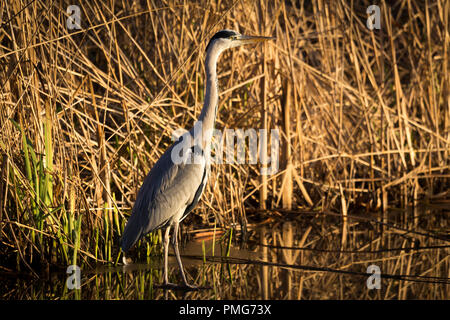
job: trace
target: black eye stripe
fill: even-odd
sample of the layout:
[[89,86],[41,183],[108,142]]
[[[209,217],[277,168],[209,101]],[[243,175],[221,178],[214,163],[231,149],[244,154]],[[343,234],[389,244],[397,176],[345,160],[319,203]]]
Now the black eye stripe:
[[218,38],[228,38],[236,34],[235,32],[226,30],[224,30],[217,32],[212,38],[211,40],[214,40]]
[[215,40],[221,38],[229,38],[232,36],[238,35],[237,34],[237,33],[233,31],[227,30],[222,30],[218,32],[217,32],[211,39],[208,44],[205,51],[207,51],[211,43]]

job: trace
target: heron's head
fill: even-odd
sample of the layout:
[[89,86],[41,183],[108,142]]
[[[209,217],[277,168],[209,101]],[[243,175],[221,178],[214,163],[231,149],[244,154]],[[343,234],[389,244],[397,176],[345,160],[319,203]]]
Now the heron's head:
[[255,36],[251,36],[243,35],[235,31],[231,30],[221,30],[214,35],[209,42],[206,48],[206,53],[213,52],[217,52],[219,55],[223,51],[230,48],[236,47],[247,44],[262,42],[267,40],[274,39],[273,37]]

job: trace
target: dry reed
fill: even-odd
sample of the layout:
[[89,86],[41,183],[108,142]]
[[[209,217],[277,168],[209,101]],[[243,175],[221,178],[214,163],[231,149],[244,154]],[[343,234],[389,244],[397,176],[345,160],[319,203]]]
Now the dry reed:
[[[234,226],[243,231],[261,221],[279,208],[300,212],[304,210],[339,212],[343,214],[337,243],[348,249],[355,237],[350,214],[356,212],[362,215],[372,213],[383,222],[389,222],[388,207],[407,207],[421,202],[449,204],[450,101],[449,56],[449,1],[397,1],[394,6],[381,1],[381,29],[370,31],[366,26],[368,1],[320,1],[295,3],[278,1],[223,1],[206,5],[174,1],[80,1],[82,30],[69,30],[66,25],[68,1],[3,1],[0,6],[0,244],[1,271],[26,270],[35,273],[43,266],[81,263],[114,262],[118,259],[118,241],[139,187],[150,168],[169,145],[174,129],[191,127],[201,110],[204,91],[204,51],[207,40],[215,31],[223,28],[236,29],[243,33],[275,36],[277,40],[262,47],[246,47],[224,53],[219,67],[221,94],[216,128],[281,128],[283,164],[277,175],[260,178],[259,165],[214,165],[209,183],[201,202],[184,228]],[[419,227],[418,215],[405,214],[402,221],[409,227]],[[148,252],[157,249],[158,233],[154,233],[148,242]],[[292,263],[298,255],[285,254],[284,259]],[[398,289],[398,297],[406,298],[406,287]],[[292,236],[285,236],[280,242],[293,244]],[[302,288],[310,277],[306,274],[299,281]],[[406,255],[400,262],[411,269]],[[301,253],[300,261],[311,258]],[[379,226],[381,232],[392,232]]]

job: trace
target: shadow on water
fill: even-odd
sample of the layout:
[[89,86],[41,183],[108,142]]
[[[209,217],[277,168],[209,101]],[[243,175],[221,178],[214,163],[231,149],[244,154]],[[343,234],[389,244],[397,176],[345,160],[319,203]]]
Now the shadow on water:
[[[286,218],[270,219],[251,230],[248,242],[239,243],[237,237],[217,237],[204,240],[187,242],[181,252],[190,283],[209,288],[196,291],[164,290],[160,288],[162,262],[160,256],[153,256],[128,266],[99,266],[95,268],[82,268],[80,276],[81,289],[68,289],[67,282],[71,275],[64,270],[50,273],[38,280],[19,274],[1,277],[1,299],[447,299],[450,287],[449,270],[449,241],[447,208],[426,208],[416,213],[414,221],[404,221],[411,213],[399,210],[388,212],[389,219],[379,223],[378,217],[365,214],[349,216],[345,240],[342,235],[343,224],[339,215],[313,212],[290,215]],[[175,258],[172,254],[169,258],[169,282],[180,283],[179,271]]]

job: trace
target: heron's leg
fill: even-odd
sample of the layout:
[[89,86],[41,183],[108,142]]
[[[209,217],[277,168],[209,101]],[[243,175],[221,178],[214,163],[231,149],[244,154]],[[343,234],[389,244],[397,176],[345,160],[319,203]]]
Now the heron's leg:
[[164,284],[168,284],[168,255],[169,239],[170,229],[170,225],[168,225],[165,231],[163,242],[164,252]]
[[172,242],[174,249],[176,257],[180,270],[183,281],[185,286],[192,289],[198,288],[196,286],[190,285],[187,281],[184,271],[181,259],[179,252],[178,243],[178,239],[179,223],[177,220],[174,224],[174,233],[172,238]]

